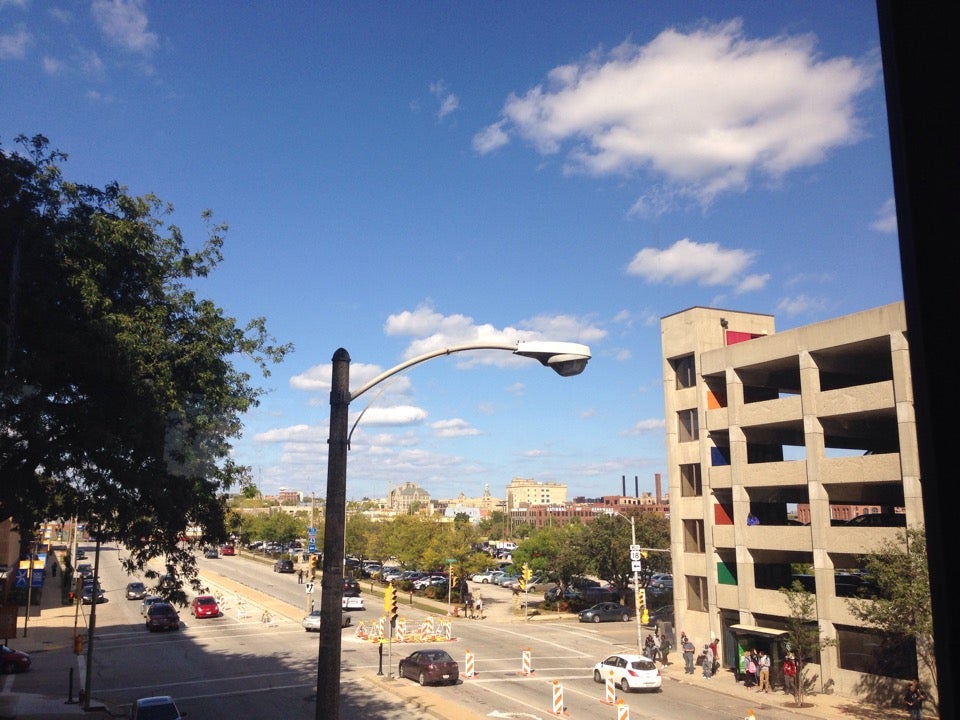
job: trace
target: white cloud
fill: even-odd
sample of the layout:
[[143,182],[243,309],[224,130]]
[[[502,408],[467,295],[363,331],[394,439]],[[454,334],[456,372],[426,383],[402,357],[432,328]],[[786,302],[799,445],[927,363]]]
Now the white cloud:
[[721,192],[744,191],[754,176],[775,180],[795,169],[820,163],[830,150],[857,141],[862,131],[854,110],[857,97],[880,77],[877,61],[858,61],[844,56],[825,60],[817,54],[814,36],[783,36],[753,40],[745,37],[740,19],[685,33],[669,28],[643,47],[626,42],[608,53],[598,49],[582,62],[552,69],[544,82],[519,95],[508,96],[498,121],[476,134],[472,142],[478,153],[488,153],[518,136],[544,155],[562,154],[565,171],[601,176],[645,171],[669,186],[643,197],[633,209],[657,212],[671,203],[673,193],[707,204]]
[[889,198],[878,211],[876,220],[870,225],[873,229],[879,232],[889,234],[896,233],[898,229],[895,199]]
[[430,84],[430,91],[440,102],[440,107],[438,111],[438,119],[442,119],[447,115],[455,111],[459,108],[459,99],[455,94],[448,92],[444,82],[440,81]]
[[633,436],[650,434],[655,433],[662,433],[665,426],[665,421],[661,418],[652,418],[639,421],[633,426],[627,430],[620,433],[623,436]]
[[[732,285],[741,286],[745,281],[743,273],[754,261],[755,253],[739,249],[723,249],[716,243],[699,243],[685,238],[662,250],[655,248],[644,248],[637,253],[627,267],[627,273],[641,278],[652,283],[662,283],[677,284],[694,281],[703,286]],[[762,287],[768,276],[750,276],[747,286]]]
[[19,60],[25,58],[28,47],[33,43],[33,36],[22,26],[12,33],[0,34],[0,60]]
[[92,6],[93,16],[107,40],[126,50],[143,55],[147,55],[159,46],[158,34],[147,30],[148,21],[144,0],[95,0]]
[[476,436],[481,434],[479,430],[473,427],[463,419],[457,418],[440,421],[431,424],[430,426],[435,436],[442,438],[446,438]]
[[822,311],[828,308],[829,304],[825,299],[813,297],[805,295],[799,295],[793,297],[783,298],[777,304],[777,311],[788,316],[795,316],[812,311]]

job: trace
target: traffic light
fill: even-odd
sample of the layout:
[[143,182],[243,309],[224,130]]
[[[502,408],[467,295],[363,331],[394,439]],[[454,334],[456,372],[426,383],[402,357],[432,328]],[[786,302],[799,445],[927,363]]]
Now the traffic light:
[[527,585],[532,576],[532,571],[528,564],[524,563],[522,567],[520,576],[519,581],[519,587],[521,591],[526,591]]
[[649,615],[646,603],[646,589],[640,589],[637,593],[637,611],[640,616],[642,624],[647,624],[649,621]]
[[316,575],[318,560],[317,555],[311,554],[309,558],[309,569],[312,576]]
[[385,588],[384,601],[385,610],[390,623],[392,624],[396,621],[398,614],[398,594],[392,582]]

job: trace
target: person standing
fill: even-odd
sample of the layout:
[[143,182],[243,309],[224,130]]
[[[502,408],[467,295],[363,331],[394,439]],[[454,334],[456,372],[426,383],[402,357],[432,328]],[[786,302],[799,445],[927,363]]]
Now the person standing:
[[767,693],[771,690],[770,679],[770,657],[762,649],[759,653],[759,659],[758,663],[759,669],[759,684],[757,692],[762,692]]
[[303,578],[304,572],[302,568],[301,567],[298,571],[298,584],[302,584],[303,582]]
[[712,679],[714,662],[715,658],[712,647],[713,646],[705,644],[703,649],[702,672],[704,679]]
[[718,645],[719,641],[715,638],[710,644],[710,648],[712,652],[713,658],[713,664],[711,668],[711,674],[714,675],[718,672],[720,663],[719,658]]
[[655,661],[662,661],[662,640],[659,634],[659,629],[657,629],[653,636],[652,656],[651,659]]
[[747,688],[751,688],[757,685],[757,681],[758,669],[754,650],[752,649],[744,654],[745,663],[744,686]]
[[904,702],[909,712],[911,720],[922,720],[922,707],[926,697],[925,693],[921,687],[918,679],[914,679],[909,682],[908,688],[904,697]]
[[662,661],[662,665],[665,666],[669,665],[668,659],[668,655],[671,648],[670,641],[668,637],[664,636],[661,642],[661,647],[660,649]]
[[477,593],[474,599],[474,611],[476,619],[483,619],[483,604],[481,594]]
[[783,660],[782,669],[784,680],[784,692],[791,695],[795,693],[796,687],[796,675],[797,669],[795,660],[793,654],[788,652]]
[[684,633],[683,633],[681,648],[684,660],[684,664],[685,674],[694,674],[694,662],[695,646]]

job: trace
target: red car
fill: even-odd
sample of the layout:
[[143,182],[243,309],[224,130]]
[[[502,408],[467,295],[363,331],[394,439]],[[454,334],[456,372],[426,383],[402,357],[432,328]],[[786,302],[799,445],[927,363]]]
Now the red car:
[[236,554],[235,550],[235,546],[231,545],[223,545],[220,550],[220,554],[223,556],[233,556]]
[[14,650],[6,645],[0,645],[0,672],[9,674],[26,671],[31,665],[31,657],[26,653]]
[[179,615],[173,605],[167,602],[154,602],[148,607],[146,615],[146,626],[151,632],[161,630],[173,630],[175,631],[180,629],[180,620]]
[[191,603],[191,613],[195,618],[212,617],[219,617],[221,613],[217,600],[211,594],[196,596]]

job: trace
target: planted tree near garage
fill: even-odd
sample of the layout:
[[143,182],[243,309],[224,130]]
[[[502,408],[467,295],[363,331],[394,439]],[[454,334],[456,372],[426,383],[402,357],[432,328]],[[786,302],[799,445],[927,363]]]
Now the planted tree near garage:
[[0,383],[0,422],[4,436],[0,461],[0,515],[12,518],[27,540],[40,519],[77,516],[88,521],[100,537],[114,537],[128,546],[127,569],[144,569],[148,560],[160,556],[183,578],[195,577],[192,547],[180,543],[189,525],[203,529],[194,545],[216,544],[226,539],[223,492],[249,478],[249,470],[231,461],[231,439],[240,435],[242,414],[257,404],[262,393],[235,361],[269,376],[269,363],[280,362],[292,347],[274,342],[260,317],[240,327],[211,300],[199,297],[195,288],[220,262],[226,226],[211,223],[210,213],[203,214],[207,236],[197,251],[189,249],[179,228],[166,220],[173,210],[153,195],[132,197],[116,182],[101,189],[64,180],[59,166],[68,156],[49,149],[46,137],[19,137],[20,152],[0,151],[0,265],[7,270],[0,277],[3,374]]
[[819,662],[820,650],[835,645],[835,641],[822,635],[817,619],[815,594],[808,592],[799,581],[795,580],[789,588],[780,588],[780,592],[785,595],[789,611],[786,619],[787,631],[786,640],[789,650],[795,655],[796,671],[794,690],[794,699],[797,706],[803,706],[806,692],[812,683],[809,674],[808,664],[812,661]]
[[[939,688],[934,642],[933,621],[925,528],[910,528],[898,531],[896,540],[885,540],[875,552],[861,559],[864,576],[872,590],[868,598],[848,598],[847,603],[851,613],[867,627],[875,628],[881,641],[882,651],[875,660],[879,663],[903,663],[915,660],[919,667],[884,668],[892,676],[920,677],[928,687]],[[936,707],[937,699],[931,692],[930,704]]]

